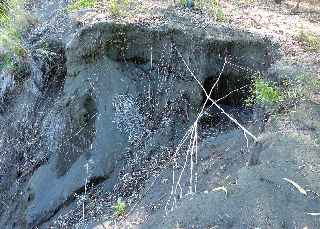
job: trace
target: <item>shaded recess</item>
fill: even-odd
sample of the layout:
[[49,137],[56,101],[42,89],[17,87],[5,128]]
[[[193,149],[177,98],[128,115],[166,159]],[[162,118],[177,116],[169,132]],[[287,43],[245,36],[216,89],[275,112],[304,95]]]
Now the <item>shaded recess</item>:
[[[219,74],[217,75],[210,76],[204,80],[203,86],[207,94],[209,94],[211,89],[215,84],[215,87],[212,92],[210,96],[212,100],[216,101],[220,104],[230,106],[235,106],[239,107],[243,106],[244,102],[250,95],[250,89],[252,85],[252,81],[251,77],[242,72],[243,73],[233,72],[226,73],[222,73],[218,81]],[[206,96],[204,92],[202,92],[203,97],[202,102],[203,104],[206,100]],[[206,107],[210,107],[212,104],[211,100],[206,103]]]

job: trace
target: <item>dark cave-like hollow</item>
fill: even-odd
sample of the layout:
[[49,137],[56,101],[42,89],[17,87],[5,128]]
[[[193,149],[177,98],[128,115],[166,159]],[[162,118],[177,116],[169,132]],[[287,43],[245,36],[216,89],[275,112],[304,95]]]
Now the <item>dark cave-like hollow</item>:
[[[211,99],[218,102],[218,104],[235,107],[243,107],[245,101],[250,95],[251,88],[252,84],[252,78],[246,75],[236,72],[228,72],[222,74],[211,94]],[[203,85],[205,90],[208,95],[211,89],[218,79],[219,74],[215,75],[209,75],[204,81]],[[206,96],[204,92],[202,92],[202,104],[204,104],[206,100]],[[213,103],[210,101],[208,101],[205,107],[210,107]]]

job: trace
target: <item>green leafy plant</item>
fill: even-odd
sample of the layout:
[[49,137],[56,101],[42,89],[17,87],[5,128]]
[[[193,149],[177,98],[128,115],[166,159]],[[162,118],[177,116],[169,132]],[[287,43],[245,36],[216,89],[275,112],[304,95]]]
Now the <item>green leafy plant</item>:
[[71,2],[72,3],[68,5],[67,9],[69,12],[73,12],[81,9],[88,8],[95,8],[97,5],[97,0],[75,0]]
[[255,103],[257,103],[261,105],[273,105],[279,103],[282,99],[282,98],[281,94],[277,88],[270,83],[269,83],[258,77],[253,80],[253,84],[251,94],[252,94],[245,102],[246,106],[251,106]]
[[278,102],[282,99],[281,98],[279,91],[276,88],[272,86],[268,83],[260,79],[259,79],[255,81],[255,88],[256,98],[258,102],[268,104],[273,104]]
[[119,198],[113,207],[114,213],[117,217],[119,217],[123,215],[124,215],[125,212],[127,207],[126,203],[124,201],[123,202],[121,198]]

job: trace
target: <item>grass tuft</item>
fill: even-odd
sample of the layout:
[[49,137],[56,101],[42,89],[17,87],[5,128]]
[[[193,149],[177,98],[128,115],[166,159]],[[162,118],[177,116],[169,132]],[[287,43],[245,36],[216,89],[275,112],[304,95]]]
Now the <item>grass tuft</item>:
[[[128,7],[130,3],[129,0],[108,0],[104,2],[106,7],[109,11],[111,15],[117,17],[121,16],[125,16]],[[68,13],[69,12],[73,12],[77,11],[81,9],[89,9],[98,8],[98,1],[96,0],[74,0],[67,8]],[[99,7],[101,7],[101,4],[99,4]]]
[[255,77],[253,81],[253,85],[251,90],[251,94],[245,102],[246,107],[247,106],[251,106],[255,103],[265,106],[268,106],[278,104],[281,100],[282,102],[282,97],[280,92],[275,86],[268,82],[267,82],[259,77]]
[[307,32],[302,29],[299,32],[298,36],[297,34],[297,40],[305,45],[306,49],[309,51],[319,51],[320,49],[320,37],[319,37],[311,32]]
[[97,0],[74,0],[68,5],[67,10],[70,12],[74,12],[78,10],[85,9],[92,9],[97,7]]
[[5,70],[3,69],[8,69],[10,70],[14,68],[14,65],[11,55],[10,55],[6,53],[6,54],[1,55],[0,58],[0,71]]
[[226,18],[223,10],[220,4],[219,0],[212,0],[211,3],[211,9],[210,9],[212,16],[217,20],[215,21],[219,21],[222,22],[226,20]]
[[97,0],[75,0],[73,1],[68,5],[67,10],[70,12],[74,12],[81,9],[85,9],[88,8],[86,9],[95,8],[97,5]]
[[278,90],[273,86],[269,83],[265,82],[264,80],[258,79],[257,79],[254,84],[256,97],[257,102],[264,104],[273,104],[277,103],[281,100],[281,96]]
[[130,2],[129,0],[109,0],[108,5],[109,12],[110,12],[112,16],[117,17],[122,16],[126,16]]
[[1,49],[0,58],[0,70],[6,69],[13,69],[15,65],[14,63],[18,61],[22,57],[26,54],[26,52],[22,44],[22,32],[28,22],[26,19],[26,15],[23,9],[24,0],[0,0],[0,45]]
[[114,214],[118,217],[122,216],[122,214],[123,216],[125,212],[127,207],[124,201],[123,202],[121,198],[119,198],[116,203],[113,207],[114,211]]
[[[199,9],[207,11],[211,17],[212,16],[216,21],[222,22],[226,21],[226,17],[222,7],[219,0],[194,0],[194,4],[195,8],[199,8]],[[186,6],[188,1],[186,0],[180,0],[180,4],[183,6]]]
[[290,102],[292,103],[296,103],[297,101],[301,101],[306,99],[310,97],[310,93],[317,92],[320,90],[320,80],[311,74],[304,73],[300,73],[296,78],[291,80],[287,80],[283,83],[286,89],[284,93],[285,99],[285,100]]

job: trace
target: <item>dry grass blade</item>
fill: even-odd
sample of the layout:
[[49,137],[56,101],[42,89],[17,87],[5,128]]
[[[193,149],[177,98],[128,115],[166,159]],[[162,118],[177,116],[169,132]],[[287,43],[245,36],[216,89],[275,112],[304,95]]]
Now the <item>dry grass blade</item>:
[[307,195],[307,193],[305,189],[304,189],[299,185],[295,182],[287,178],[284,178],[282,179],[288,182],[294,186],[299,192],[305,195]]
[[211,190],[214,192],[219,191],[224,191],[227,198],[228,193],[227,189],[223,186],[220,186],[222,187],[218,187]]
[[320,213],[307,213],[308,215],[315,216],[320,216]]

